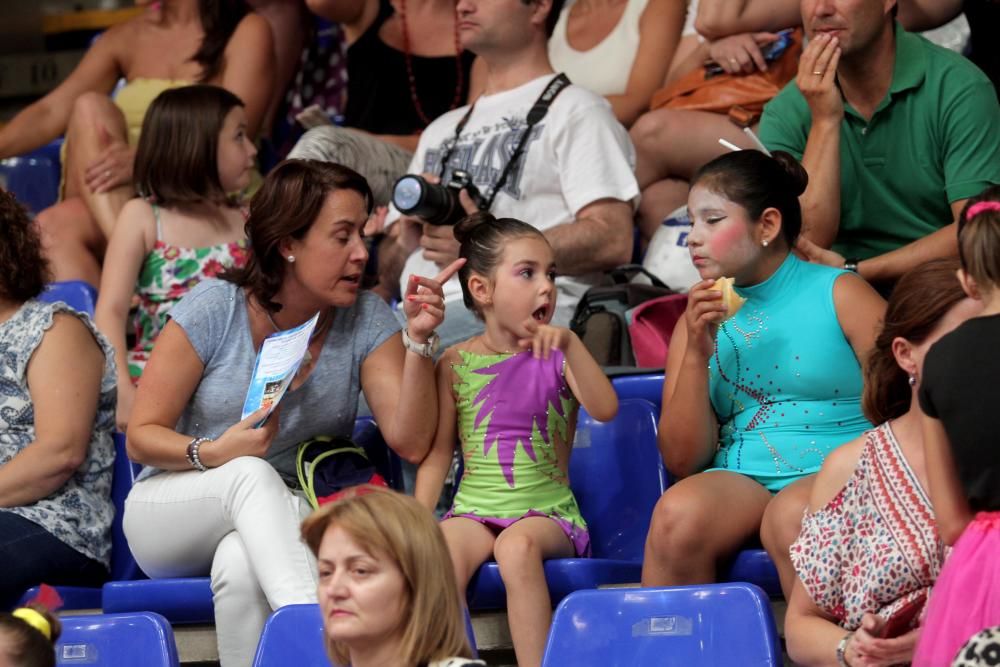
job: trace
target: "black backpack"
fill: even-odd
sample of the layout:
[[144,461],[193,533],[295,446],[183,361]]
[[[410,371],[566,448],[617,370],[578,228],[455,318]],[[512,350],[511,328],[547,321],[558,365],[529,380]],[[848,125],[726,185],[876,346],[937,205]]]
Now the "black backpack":
[[[570,325],[571,330],[575,332],[598,363],[602,366],[635,366],[635,359],[632,348],[626,312],[645,301],[673,293],[660,279],[639,265],[629,264],[618,267],[606,274],[603,284],[590,288],[579,301]],[[639,274],[645,275],[653,284],[631,282]]]

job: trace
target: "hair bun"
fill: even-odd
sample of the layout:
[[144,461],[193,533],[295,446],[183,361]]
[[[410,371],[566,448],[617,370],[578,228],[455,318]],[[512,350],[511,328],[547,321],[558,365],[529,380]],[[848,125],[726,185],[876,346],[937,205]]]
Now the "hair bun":
[[460,220],[454,227],[453,231],[455,237],[460,243],[464,243],[471,237],[475,230],[482,225],[496,222],[496,218],[492,214],[487,211],[477,211]]
[[780,164],[788,178],[788,183],[790,188],[797,197],[805,192],[809,179],[808,174],[797,159],[792,155],[784,151],[777,150],[772,153],[772,157]]

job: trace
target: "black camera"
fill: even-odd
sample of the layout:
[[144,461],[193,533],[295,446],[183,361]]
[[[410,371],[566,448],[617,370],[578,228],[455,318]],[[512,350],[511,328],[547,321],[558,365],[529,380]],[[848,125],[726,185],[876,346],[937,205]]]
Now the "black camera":
[[392,200],[396,208],[403,214],[421,218],[432,225],[454,225],[468,215],[463,208],[459,199],[459,192],[464,188],[479,208],[485,208],[484,198],[473,183],[470,175],[462,170],[455,170],[450,181],[445,184],[432,184],[421,176],[413,174],[404,175],[396,181],[393,187]]

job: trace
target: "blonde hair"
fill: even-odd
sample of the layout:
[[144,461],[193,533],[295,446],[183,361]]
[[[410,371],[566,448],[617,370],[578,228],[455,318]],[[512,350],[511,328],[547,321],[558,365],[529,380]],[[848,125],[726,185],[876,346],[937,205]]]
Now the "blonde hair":
[[[316,556],[326,531],[335,526],[348,533],[360,547],[373,554],[384,554],[396,563],[404,577],[407,590],[402,634],[400,664],[419,664],[454,656],[473,657],[467,636],[451,559],[442,533],[432,513],[414,499],[381,487],[363,485],[350,490],[339,500],[322,506],[302,523],[302,538]],[[336,664],[349,664],[348,646],[326,636],[328,654]]]
[[991,186],[979,195],[969,200],[961,213],[958,223],[958,241],[961,264],[966,273],[973,278],[981,291],[989,291],[1000,287],[1000,186]]

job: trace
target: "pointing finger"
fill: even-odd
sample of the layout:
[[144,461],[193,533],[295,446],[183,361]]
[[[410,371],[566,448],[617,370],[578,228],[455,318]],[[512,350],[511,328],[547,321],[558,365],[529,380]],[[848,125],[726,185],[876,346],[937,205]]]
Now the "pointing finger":
[[442,284],[448,281],[466,262],[466,258],[459,258],[443,269],[434,279],[436,281]]

